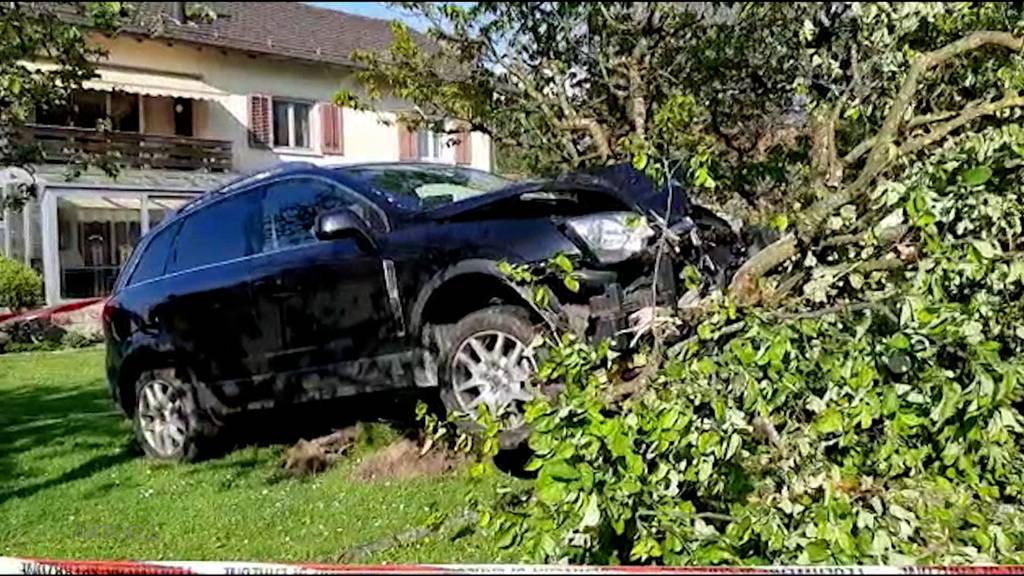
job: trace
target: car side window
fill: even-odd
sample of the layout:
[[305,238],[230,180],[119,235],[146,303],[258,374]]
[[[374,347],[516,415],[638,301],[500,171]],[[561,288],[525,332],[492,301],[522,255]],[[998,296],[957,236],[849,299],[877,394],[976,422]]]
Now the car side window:
[[383,219],[364,198],[342,186],[320,178],[296,177],[268,184],[263,201],[262,226],[263,252],[268,252],[315,242],[314,229],[316,218],[320,214],[343,208],[349,208],[361,216],[372,228],[380,230],[384,228]]
[[147,244],[132,274],[129,285],[137,284],[164,275],[173,242],[181,223],[174,223],[158,232]]
[[260,216],[262,189],[257,188],[237,194],[200,209],[186,217],[181,226],[168,266],[168,272],[176,272],[253,255],[261,250]]

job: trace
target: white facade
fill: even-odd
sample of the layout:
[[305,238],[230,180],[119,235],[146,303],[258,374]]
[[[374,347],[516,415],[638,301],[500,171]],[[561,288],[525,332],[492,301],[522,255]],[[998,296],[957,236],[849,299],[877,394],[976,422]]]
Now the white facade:
[[[302,150],[278,146],[266,151],[248,144],[248,95],[257,94],[314,104],[330,101],[338,90],[345,89],[359,94],[359,86],[351,70],[332,65],[251,55],[211,47],[124,37],[112,39],[100,37],[95,40],[109,51],[106,65],[196,77],[223,94],[219,101],[205,101],[196,116],[197,137],[232,141],[234,171],[246,172],[265,167],[279,161],[299,160],[330,164],[399,160],[399,127],[395,125],[395,111],[406,107],[395,101],[382,103],[379,111],[370,113],[344,108],[342,125],[344,154],[326,156],[321,149],[320,126],[313,111],[311,122],[311,148]],[[470,136],[471,167],[488,171],[491,166],[490,141],[484,134],[475,133]],[[440,162],[455,163],[455,154],[453,146],[443,146]]]

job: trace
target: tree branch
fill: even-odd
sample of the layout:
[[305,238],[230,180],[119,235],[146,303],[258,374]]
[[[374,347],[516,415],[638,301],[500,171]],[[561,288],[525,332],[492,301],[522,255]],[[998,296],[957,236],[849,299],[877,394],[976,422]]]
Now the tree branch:
[[918,151],[944,138],[957,129],[980,117],[994,114],[1005,109],[1024,106],[1024,97],[1015,95],[1008,95],[998,100],[979,105],[970,105],[959,112],[956,117],[935,127],[934,129],[923,135],[906,141],[899,149],[900,155],[908,155]]
[[586,131],[591,137],[598,154],[602,161],[606,161],[612,157],[612,152],[609,139],[606,131],[603,125],[593,118],[576,118],[562,123],[563,127],[569,130]]
[[796,254],[798,243],[797,237],[790,232],[766,247],[744,262],[734,275],[729,288],[740,304],[749,304],[757,301],[757,280],[773,268],[791,258]]
[[[874,179],[889,166],[895,156],[890,150],[899,130],[902,121],[915,96],[922,76],[927,72],[964,53],[989,45],[995,45],[1018,51],[1024,49],[1024,40],[1006,32],[990,31],[977,31],[938,49],[918,56],[911,65],[906,77],[887,114],[882,126],[874,136],[867,161],[852,184],[821,199],[804,212],[798,222],[800,236],[806,240],[816,234],[822,223],[836,210],[853,200],[866,190]],[[981,114],[963,120],[947,130],[938,130],[933,133],[936,137],[921,140],[922,144],[911,149],[916,150],[940,139],[953,130]]]

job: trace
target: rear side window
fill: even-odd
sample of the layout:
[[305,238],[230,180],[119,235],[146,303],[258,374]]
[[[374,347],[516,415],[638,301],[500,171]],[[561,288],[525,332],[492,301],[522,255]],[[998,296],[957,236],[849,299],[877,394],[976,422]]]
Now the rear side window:
[[181,226],[168,268],[168,272],[176,272],[227,261],[255,254],[261,250],[260,216],[262,189],[256,189],[238,194],[201,209],[186,217]]
[[130,279],[129,285],[137,284],[164,275],[173,241],[181,224],[176,223],[161,230],[148,242]]

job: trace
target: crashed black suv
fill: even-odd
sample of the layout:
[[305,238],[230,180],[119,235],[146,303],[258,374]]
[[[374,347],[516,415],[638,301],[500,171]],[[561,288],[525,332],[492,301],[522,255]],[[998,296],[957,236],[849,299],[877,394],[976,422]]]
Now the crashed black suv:
[[[188,204],[147,234],[121,272],[103,314],[107,345],[107,375],[112,396],[133,422],[147,455],[168,460],[190,460],[230,413],[404,387],[437,387],[447,410],[473,415],[480,404],[507,415],[510,430],[520,425],[517,408],[532,393],[530,378],[536,364],[530,346],[536,335],[572,313],[572,324],[594,337],[614,337],[627,329],[629,314],[649,304],[654,270],[659,269],[659,301],[676,302],[674,280],[685,264],[697,265],[708,279],[723,271],[736,249],[736,237],[724,221],[689,201],[683,193],[656,189],[646,177],[627,166],[545,180],[514,183],[484,172],[453,166],[399,163],[324,168],[308,164],[287,164],[241,179]],[[550,281],[551,302],[539,310],[527,288],[510,280],[502,263],[531,265],[545,262],[560,253],[575,262],[578,287]],[[670,252],[653,250],[655,232],[669,228],[678,245]]]

